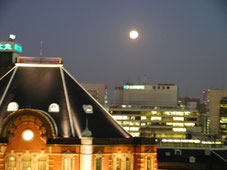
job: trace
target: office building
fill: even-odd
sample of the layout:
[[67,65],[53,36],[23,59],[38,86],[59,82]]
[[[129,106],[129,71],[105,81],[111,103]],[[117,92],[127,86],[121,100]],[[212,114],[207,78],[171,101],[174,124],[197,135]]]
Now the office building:
[[128,85],[119,85],[115,86],[114,97],[114,104],[119,105],[135,105],[154,106],[177,106],[178,98],[178,86],[173,84],[168,84],[148,85],[130,85],[126,84]]
[[212,135],[220,135],[223,137],[227,137],[227,90],[221,89],[210,89],[206,91],[203,91],[203,97],[205,108],[204,121],[205,121],[204,125],[206,130],[206,133]]
[[117,120],[119,124],[123,126],[125,130],[126,130],[133,136],[155,137],[160,138],[186,138],[188,133],[192,133],[197,136],[200,135],[201,128],[199,126],[199,113],[197,109],[191,109],[176,107],[155,107],[149,106],[143,107],[145,106],[121,105],[110,105],[110,112],[115,120]]
[[[178,106],[178,86],[171,84],[160,84],[156,85],[131,85],[115,86],[115,103],[109,107],[110,112],[114,118],[120,124],[133,136],[138,136],[164,138],[186,138],[192,135],[196,136],[200,135],[201,129],[199,125],[199,113],[197,107],[189,107],[186,105]],[[196,105],[191,102],[194,106]]]
[[193,109],[198,109],[199,111],[200,107],[200,99],[193,98],[189,97],[182,97],[178,99],[178,106],[182,107],[183,108],[185,107]]

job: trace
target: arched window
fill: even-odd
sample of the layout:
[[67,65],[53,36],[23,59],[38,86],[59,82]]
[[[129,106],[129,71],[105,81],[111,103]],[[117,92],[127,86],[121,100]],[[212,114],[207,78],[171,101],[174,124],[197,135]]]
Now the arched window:
[[48,112],[59,112],[60,110],[60,108],[58,104],[57,103],[53,103],[49,105]]
[[12,156],[8,158],[8,170],[16,170],[16,158]]
[[116,170],[121,170],[121,159],[119,158],[117,158],[116,165]]
[[102,158],[97,158],[96,161],[96,170],[102,170]]
[[130,168],[130,159],[128,158],[126,158],[126,170],[130,170],[131,166]]
[[46,170],[46,159],[39,159],[38,164],[38,170]]
[[75,167],[74,161],[75,161],[74,157],[70,154],[71,155],[64,156],[62,160],[63,160],[62,165],[62,167],[63,165],[62,170],[74,170],[74,165]]
[[85,105],[85,104],[82,106],[84,111],[85,111],[85,113],[89,114],[93,114],[93,109],[92,105]]
[[23,161],[23,170],[31,170],[31,159],[29,158],[24,158]]
[[147,159],[147,163],[146,161],[147,165],[147,170],[151,170],[151,158],[149,156]]
[[8,104],[7,111],[16,111],[20,108],[19,107],[18,103],[14,102],[12,102]]

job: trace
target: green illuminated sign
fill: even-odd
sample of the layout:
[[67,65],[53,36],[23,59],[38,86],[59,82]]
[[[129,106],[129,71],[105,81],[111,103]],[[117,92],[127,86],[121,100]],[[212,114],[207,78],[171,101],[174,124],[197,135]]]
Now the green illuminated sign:
[[22,50],[22,46],[18,45],[20,44],[10,43],[0,43],[0,51],[13,51],[20,52],[21,54]]
[[21,46],[17,44],[14,45],[14,50],[20,52],[22,52],[22,46]]

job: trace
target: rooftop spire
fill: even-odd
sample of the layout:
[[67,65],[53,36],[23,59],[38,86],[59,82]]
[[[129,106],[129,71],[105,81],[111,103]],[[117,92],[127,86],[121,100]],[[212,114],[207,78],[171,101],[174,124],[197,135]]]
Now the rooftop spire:
[[92,133],[88,128],[88,120],[86,117],[86,127],[84,131],[83,129],[82,136],[83,137],[92,137]]

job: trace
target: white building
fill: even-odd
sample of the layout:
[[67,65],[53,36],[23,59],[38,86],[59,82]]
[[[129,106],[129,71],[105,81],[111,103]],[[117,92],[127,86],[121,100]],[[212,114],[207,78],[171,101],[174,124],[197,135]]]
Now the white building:
[[178,96],[178,86],[173,84],[160,84],[156,85],[119,85],[115,86],[114,97],[114,104],[127,105],[137,105],[158,106],[177,106]]

